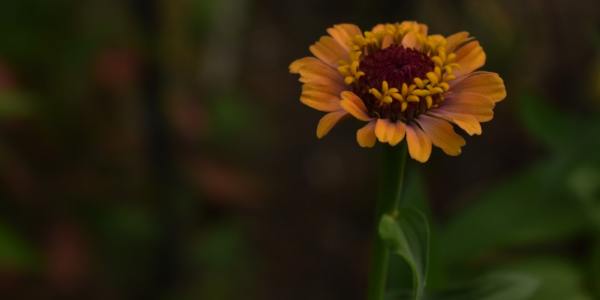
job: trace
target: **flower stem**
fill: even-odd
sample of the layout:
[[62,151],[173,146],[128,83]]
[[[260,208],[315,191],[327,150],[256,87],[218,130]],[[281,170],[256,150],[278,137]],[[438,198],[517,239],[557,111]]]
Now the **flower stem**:
[[386,287],[390,253],[388,248],[380,237],[378,229],[381,218],[384,214],[394,214],[400,206],[406,162],[407,148],[405,142],[401,146],[395,147],[385,147],[382,161],[380,182],[381,184],[376,206],[375,232],[374,243],[372,251],[372,264],[369,276],[368,295],[368,300],[383,300]]

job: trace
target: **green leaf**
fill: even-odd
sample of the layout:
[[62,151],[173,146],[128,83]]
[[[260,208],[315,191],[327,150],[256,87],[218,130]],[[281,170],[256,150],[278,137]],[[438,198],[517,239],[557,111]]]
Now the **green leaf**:
[[392,252],[404,259],[409,266],[413,275],[413,293],[414,299],[422,299],[426,283],[429,251],[429,239],[430,233],[428,223],[426,217],[421,213],[414,209],[401,209],[395,216],[385,215],[381,218],[379,226],[379,235],[386,243]]
[[586,231],[591,222],[587,219],[581,217],[581,209],[578,205],[574,205],[573,197],[564,184],[565,176],[570,168],[569,164],[559,160],[552,160],[539,163],[519,174],[512,176],[509,180],[477,197],[470,206],[463,209],[447,223],[443,227],[440,233],[440,245],[444,245],[443,260],[448,265],[460,265],[504,247],[529,245],[569,238]]
[[539,140],[553,149],[563,149],[570,145],[564,141],[573,140],[572,132],[578,132],[578,123],[574,120],[561,113],[549,103],[544,103],[540,98],[530,95],[524,95],[519,100],[519,111],[520,117],[525,126],[530,133]]
[[588,162],[575,168],[572,172],[566,179],[567,186],[571,189],[572,193],[579,202],[582,208],[582,212],[588,216],[591,221],[595,224],[596,228],[600,230],[600,169],[591,162]]
[[475,280],[468,284],[447,290],[429,298],[431,300],[523,300],[530,299],[537,289],[539,285],[539,281],[531,276],[515,273],[492,273]]
[[586,283],[582,269],[575,264],[561,257],[544,257],[516,262],[513,266],[507,267],[505,269],[527,275],[538,279],[540,283],[539,287],[530,299],[533,300],[589,300],[593,299],[585,289]]
[[0,94],[0,119],[4,119],[8,118],[29,116],[33,111],[30,97],[20,92],[16,91],[2,91]]
[[23,271],[30,271],[37,268],[39,260],[34,250],[33,246],[29,244],[26,240],[22,238],[20,234],[10,227],[0,223],[0,269],[11,269]]

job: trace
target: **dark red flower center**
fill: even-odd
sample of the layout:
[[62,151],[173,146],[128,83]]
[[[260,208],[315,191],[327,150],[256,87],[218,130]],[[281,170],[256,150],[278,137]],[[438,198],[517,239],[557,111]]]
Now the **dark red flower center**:
[[401,103],[398,101],[394,101],[390,104],[383,104],[368,91],[372,88],[381,89],[383,81],[387,81],[390,88],[394,87],[400,89],[403,83],[411,85],[415,77],[424,78],[427,73],[433,71],[435,64],[427,55],[412,48],[405,48],[400,45],[391,45],[390,47],[372,52],[361,59],[359,68],[365,75],[360,77],[353,87],[353,92],[359,96],[364,101],[371,116],[381,118],[385,118],[396,120],[410,121],[417,115],[426,110],[426,104],[423,110],[423,103],[411,103],[406,111],[401,112]]

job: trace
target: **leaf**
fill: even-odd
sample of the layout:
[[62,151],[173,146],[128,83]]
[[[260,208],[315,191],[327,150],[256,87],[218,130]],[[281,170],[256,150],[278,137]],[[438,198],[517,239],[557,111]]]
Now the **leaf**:
[[36,269],[39,261],[32,245],[22,238],[19,233],[15,231],[10,227],[0,223],[0,269],[28,270],[32,270]]
[[579,202],[582,207],[582,212],[586,214],[595,225],[597,229],[600,229],[600,169],[591,162],[588,162],[575,168],[572,172],[566,179],[567,186],[571,189],[572,193]]
[[591,300],[592,298],[585,289],[586,283],[583,272],[580,267],[569,261],[560,257],[544,257],[516,262],[513,266],[505,267],[508,270],[533,277],[538,279],[540,283],[539,287],[530,299],[533,300],[562,300],[566,299],[573,300]]
[[391,252],[403,258],[409,266],[413,275],[413,293],[414,299],[422,299],[426,283],[429,251],[429,227],[426,217],[421,213],[414,209],[402,209],[398,211],[396,218],[389,215],[385,215],[381,218],[379,226],[379,235],[389,247]]
[[547,145],[554,149],[563,149],[570,145],[564,142],[573,139],[572,132],[578,132],[577,127],[578,123],[557,110],[549,103],[545,103],[538,98],[532,95],[524,95],[519,100],[519,111],[520,117],[525,126],[532,135]]
[[590,223],[588,219],[580,217],[582,213],[579,205],[573,205],[573,197],[564,184],[564,177],[571,165],[561,160],[551,160],[539,163],[519,174],[514,175],[506,182],[485,192],[442,227],[440,234],[440,245],[444,245],[443,262],[451,266],[464,264],[468,260],[476,259],[501,247],[533,244],[564,239],[586,231]]
[[571,155],[579,158],[582,153],[589,153],[595,155],[600,147],[600,139],[597,139],[597,134],[600,129],[600,123],[598,118],[586,118],[581,116],[571,115],[559,110],[550,103],[542,101],[541,98],[531,95],[520,96],[518,110],[521,121],[530,134],[548,147],[552,151],[565,155]]
[[17,117],[22,117],[29,116],[33,111],[31,103],[31,99],[27,95],[17,91],[0,91],[0,119],[4,119]]
[[468,284],[447,290],[429,298],[429,300],[523,300],[530,299],[537,289],[539,285],[539,281],[533,277],[522,274],[514,273],[498,273],[500,272],[486,275],[479,279],[475,280]]

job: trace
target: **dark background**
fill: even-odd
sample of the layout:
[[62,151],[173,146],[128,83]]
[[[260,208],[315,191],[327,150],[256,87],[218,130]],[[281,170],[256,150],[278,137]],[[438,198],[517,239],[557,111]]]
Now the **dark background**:
[[[484,124],[482,136],[468,137],[461,157],[447,157],[437,148],[427,164],[409,163],[407,200],[428,213],[433,231],[429,287],[433,291],[502,270],[520,274],[540,283],[532,300],[600,299],[600,3],[596,1],[532,0],[310,1],[282,0],[7,0],[0,2],[0,298],[9,299],[364,299],[381,148],[361,149],[354,139],[359,122],[347,121],[335,128],[324,140],[316,140],[315,127],[321,114],[300,104],[297,77],[287,73],[292,60],[309,55],[308,49],[333,23],[352,22],[367,30],[378,23],[414,20],[428,24],[431,33],[451,34],[464,29],[479,38],[489,58],[484,69],[500,73],[505,81],[509,97],[497,105],[493,122]],[[391,286],[411,286],[401,273]]]

